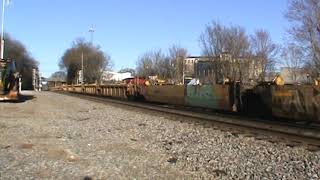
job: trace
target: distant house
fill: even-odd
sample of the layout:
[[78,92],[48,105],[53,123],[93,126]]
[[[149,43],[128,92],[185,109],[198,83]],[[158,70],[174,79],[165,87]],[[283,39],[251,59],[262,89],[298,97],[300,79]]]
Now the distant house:
[[122,81],[124,79],[131,78],[132,76],[132,74],[128,72],[124,73],[121,73],[109,71],[104,71],[102,75],[101,79],[103,82],[114,81]]

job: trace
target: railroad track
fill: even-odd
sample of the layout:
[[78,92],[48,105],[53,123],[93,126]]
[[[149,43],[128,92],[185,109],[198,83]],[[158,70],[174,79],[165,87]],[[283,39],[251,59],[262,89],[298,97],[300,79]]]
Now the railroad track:
[[303,124],[298,124],[292,123],[258,119],[257,118],[241,117],[235,115],[227,114],[202,112],[178,108],[178,109],[173,106],[163,105],[141,102],[135,102],[104,97],[76,93],[64,92],[56,92],[57,93],[80,98],[100,103],[121,105],[127,107],[137,108],[141,110],[151,111],[161,113],[170,116],[174,115],[184,120],[189,119],[200,124],[214,124],[214,126],[218,126],[221,131],[230,131],[233,135],[242,134],[249,137],[253,137],[259,140],[265,140],[276,143],[277,142],[284,143],[288,146],[292,147],[297,146],[302,146],[311,151],[320,151],[320,127],[315,127]]

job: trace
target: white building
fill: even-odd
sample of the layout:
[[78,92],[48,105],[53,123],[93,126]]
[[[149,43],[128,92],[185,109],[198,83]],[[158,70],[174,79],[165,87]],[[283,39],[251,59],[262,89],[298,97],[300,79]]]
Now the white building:
[[131,73],[127,72],[128,73],[120,73],[108,71],[104,71],[102,75],[102,81],[122,81],[123,79],[130,78],[132,77]]

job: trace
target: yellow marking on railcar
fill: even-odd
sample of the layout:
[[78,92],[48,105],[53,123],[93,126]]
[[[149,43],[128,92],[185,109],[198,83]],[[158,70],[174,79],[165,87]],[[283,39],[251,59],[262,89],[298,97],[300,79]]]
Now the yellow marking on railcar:
[[272,96],[279,97],[291,97],[295,95],[291,92],[276,92],[272,94],[274,95]]

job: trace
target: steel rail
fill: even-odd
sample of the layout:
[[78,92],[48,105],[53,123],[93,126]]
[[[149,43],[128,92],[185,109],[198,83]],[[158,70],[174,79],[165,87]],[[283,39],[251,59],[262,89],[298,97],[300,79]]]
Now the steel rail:
[[299,126],[295,124],[289,123],[280,123],[269,121],[258,121],[254,119],[247,118],[247,119],[242,118],[230,117],[224,117],[221,115],[217,115],[201,113],[193,111],[189,112],[185,110],[179,110],[161,106],[157,106],[154,104],[147,103],[135,102],[104,97],[78,93],[68,92],[60,92],[54,91],[57,93],[77,97],[81,96],[83,99],[90,100],[101,103],[110,103],[117,104],[139,108],[154,111],[192,118],[215,122],[248,128],[252,128],[261,130],[270,131],[283,134],[296,136],[318,141],[320,140],[320,129],[311,127]]

